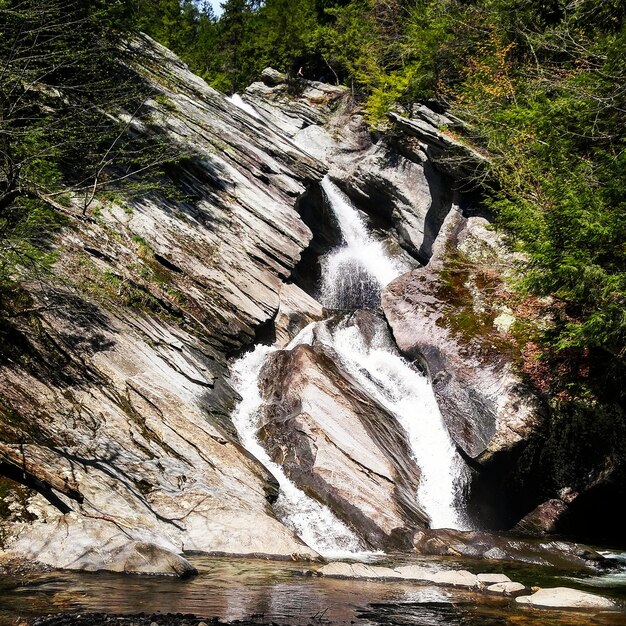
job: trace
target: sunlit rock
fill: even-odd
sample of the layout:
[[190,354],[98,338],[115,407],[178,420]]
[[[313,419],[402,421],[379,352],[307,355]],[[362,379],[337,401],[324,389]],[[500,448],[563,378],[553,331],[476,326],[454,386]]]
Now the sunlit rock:
[[593,594],[565,587],[541,589],[530,596],[520,596],[515,599],[517,603],[536,607],[555,608],[607,609],[616,607],[615,603],[611,600],[607,598]]
[[488,586],[485,590],[491,593],[496,593],[506,595],[511,595],[519,593],[525,591],[526,587],[522,584],[517,582],[507,581],[509,582],[501,582],[494,584]]

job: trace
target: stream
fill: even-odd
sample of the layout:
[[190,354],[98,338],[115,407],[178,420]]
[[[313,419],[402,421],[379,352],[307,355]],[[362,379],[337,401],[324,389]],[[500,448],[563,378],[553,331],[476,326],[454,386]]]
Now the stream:
[[[502,626],[512,624],[528,626],[588,626],[592,624],[626,624],[624,613],[600,613],[537,610],[516,606],[511,599],[475,592],[400,581],[345,580],[303,575],[305,571],[321,567],[300,563],[223,557],[191,556],[190,560],[200,572],[198,577],[186,580],[172,578],[102,573],[91,574],[63,571],[19,577],[0,577],[0,626],[15,625],[25,618],[60,612],[103,612],[115,614],[160,613],[193,614],[201,618],[219,617],[225,620],[251,619],[260,624],[272,622],[297,626],[312,624],[363,625],[409,624],[423,626]],[[445,559],[447,566],[467,567],[476,571],[502,571],[528,585],[567,585],[593,592],[599,592],[597,577],[570,578],[564,573],[531,566],[477,563],[469,561],[461,562]],[[403,554],[375,557],[379,563],[416,563],[435,568],[441,564],[441,558],[429,559]],[[626,585],[607,577],[601,591],[605,595],[626,601]]]

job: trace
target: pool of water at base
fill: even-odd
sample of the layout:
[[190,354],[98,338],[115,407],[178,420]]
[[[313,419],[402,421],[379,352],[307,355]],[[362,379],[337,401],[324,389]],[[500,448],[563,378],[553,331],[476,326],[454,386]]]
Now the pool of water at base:
[[[527,626],[551,626],[626,625],[626,612],[551,611],[517,606],[512,599],[482,593],[409,582],[329,579],[310,575],[310,571],[320,566],[302,563],[226,557],[193,556],[189,558],[199,570],[199,576],[186,580],[164,577],[56,572],[18,577],[0,577],[0,626],[15,625],[30,617],[61,612],[102,612],[118,614],[152,613],[185,613],[207,618],[217,616],[226,621],[252,618],[260,624],[273,622],[295,626],[341,624],[366,626],[404,624],[416,626],[503,626],[511,624]],[[505,573],[527,585],[568,586],[599,592],[586,578],[561,576],[541,568],[522,566],[510,566],[437,559],[414,558],[399,555],[391,560],[394,565],[416,563],[438,569],[443,566],[463,567],[475,572],[496,571]],[[600,593],[626,601],[626,585],[623,581],[604,585]],[[378,561],[386,565],[389,556]]]

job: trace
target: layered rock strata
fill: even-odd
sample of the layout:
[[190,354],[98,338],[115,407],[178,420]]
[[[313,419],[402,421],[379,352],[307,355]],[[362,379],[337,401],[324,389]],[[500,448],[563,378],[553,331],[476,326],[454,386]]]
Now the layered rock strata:
[[[356,530],[370,545],[379,549],[408,548],[414,529],[427,523],[427,518],[420,508],[417,499],[420,471],[412,457],[407,440],[395,417],[383,408],[342,369],[341,362],[324,342],[314,339],[311,345],[302,345],[272,353],[262,371],[260,381],[264,402],[262,410],[260,437],[273,460],[281,465],[288,476],[301,488],[332,508],[334,512]],[[381,319],[369,312],[358,312],[356,323],[363,333],[386,330]]]
[[[152,124],[180,157],[172,166],[171,179],[180,193],[172,195],[158,188],[134,198],[101,198],[82,220],[80,205],[66,207],[73,219],[58,239],[60,254],[55,280],[33,285],[16,301],[5,325],[0,360],[1,474],[24,485],[25,493],[11,482],[5,499],[9,517],[3,524],[3,547],[8,555],[25,556],[57,567],[183,573],[187,568],[164,564],[163,550],[173,555],[184,550],[308,557],[317,556],[275,518],[267,499],[276,496],[274,479],[239,444],[228,416],[237,398],[229,384],[226,358],[254,338],[256,328],[270,321],[278,312],[283,286],[312,236],[295,211],[298,199],[326,170],[279,132],[243,112],[193,74],[169,51],[146,38],[131,44],[138,73],[154,87],[155,97],[145,105],[152,109]],[[136,541],[147,546],[141,559],[124,554]],[[136,120],[131,122],[135,134],[156,132]]]

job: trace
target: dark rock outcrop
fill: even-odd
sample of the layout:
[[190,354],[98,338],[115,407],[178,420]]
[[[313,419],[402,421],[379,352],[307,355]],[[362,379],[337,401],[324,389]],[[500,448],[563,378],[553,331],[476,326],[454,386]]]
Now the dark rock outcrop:
[[435,530],[418,530],[415,535],[413,543],[418,554],[433,556],[451,556],[500,561],[513,561],[538,565],[552,566],[565,570],[592,570],[606,563],[606,559],[588,546],[561,541],[521,539],[496,534],[477,531],[461,531],[445,529]]
[[561,519],[567,512],[569,508],[568,504],[560,499],[551,499],[539,505],[532,511],[526,515],[513,527],[512,532],[518,534],[534,536],[541,536],[556,532]]

